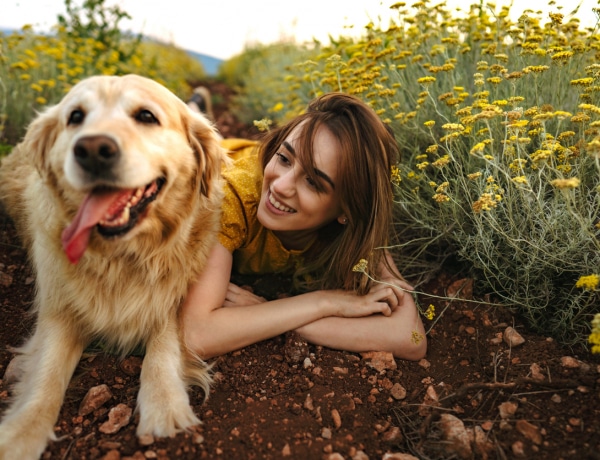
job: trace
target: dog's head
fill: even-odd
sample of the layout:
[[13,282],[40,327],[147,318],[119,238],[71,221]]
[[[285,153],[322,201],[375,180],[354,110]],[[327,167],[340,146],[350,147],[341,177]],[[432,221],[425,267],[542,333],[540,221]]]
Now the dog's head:
[[219,143],[219,137],[211,123],[203,116],[190,110],[185,103],[160,84],[135,74],[121,77],[107,76],[90,77],[79,83],[56,105],[43,112],[29,127],[21,147],[29,155],[41,174],[58,196],[67,225],[62,236],[64,249],[71,262],[77,262],[92,241],[131,239],[134,235],[158,228],[165,234],[163,219],[154,209],[169,209],[174,213],[185,213],[202,195],[209,196],[218,182],[224,155]]

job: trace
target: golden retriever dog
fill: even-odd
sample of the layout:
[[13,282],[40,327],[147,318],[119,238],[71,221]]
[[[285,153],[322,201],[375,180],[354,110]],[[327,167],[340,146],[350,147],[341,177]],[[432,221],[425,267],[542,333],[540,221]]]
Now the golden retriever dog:
[[141,343],[145,349],[136,409],[139,413],[138,435],[168,436],[200,422],[190,407],[187,385],[199,384],[207,395],[211,379],[208,366],[185,347],[178,321],[178,308],[189,287],[204,267],[220,226],[221,168],[227,161],[215,129],[205,117],[189,109],[186,104],[161,85],[138,75],[92,77],[77,83],[60,103],[44,111],[32,122],[22,142],[3,161],[0,170],[0,196],[27,248],[36,274],[36,328],[15,359],[22,376],[14,387],[14,399],[4,414],[0,425],[0,460],[38,458],[54,435],[53,430],[67,387],[84,349],[92,340],[99,339],[125,354]]

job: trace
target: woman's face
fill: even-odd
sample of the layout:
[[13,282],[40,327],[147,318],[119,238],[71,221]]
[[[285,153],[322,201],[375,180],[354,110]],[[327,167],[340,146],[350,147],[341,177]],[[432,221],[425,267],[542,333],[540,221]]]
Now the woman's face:
[[[338,164],[339,150],[337,141],[327,128],[322,127],[317,131],[314,142],[314,165],[316,177],[310,179],[300,163],[300,154],[297,150],[301,144],[298,140],[303,126],[299,125],[290,133],[265,167],[261,198],[256,216],[261,224],[274,232],[289,249],[302,249],[309,238],[313,236],[315,231],[336,219],[342,220],[340,191],[336,188],[338,177]],[[322,191],[318,192],[315,181],[319,181]]]

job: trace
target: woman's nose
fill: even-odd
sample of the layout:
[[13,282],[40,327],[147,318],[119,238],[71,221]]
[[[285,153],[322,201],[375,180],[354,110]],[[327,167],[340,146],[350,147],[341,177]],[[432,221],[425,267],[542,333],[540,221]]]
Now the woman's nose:
[[273,182],[273,188],[275,192],[279,195],[283,197],[287,197],[293,195],[295,192],[295,176],[294,171],[290,169],[283,174],[280,174]]

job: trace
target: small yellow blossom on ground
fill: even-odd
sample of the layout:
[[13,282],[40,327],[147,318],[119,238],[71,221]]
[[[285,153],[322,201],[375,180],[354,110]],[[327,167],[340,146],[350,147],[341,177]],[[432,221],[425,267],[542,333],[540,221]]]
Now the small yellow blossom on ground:
[[435,306],[432,304],[430,304],[428,308],[424,313],[424,315],[427,319],[431,321],[435,316]]
[[585,290],[592,291],[597,289],[600,282],[600,275],[596,274],[589,275],[580,277],[575,286]]

